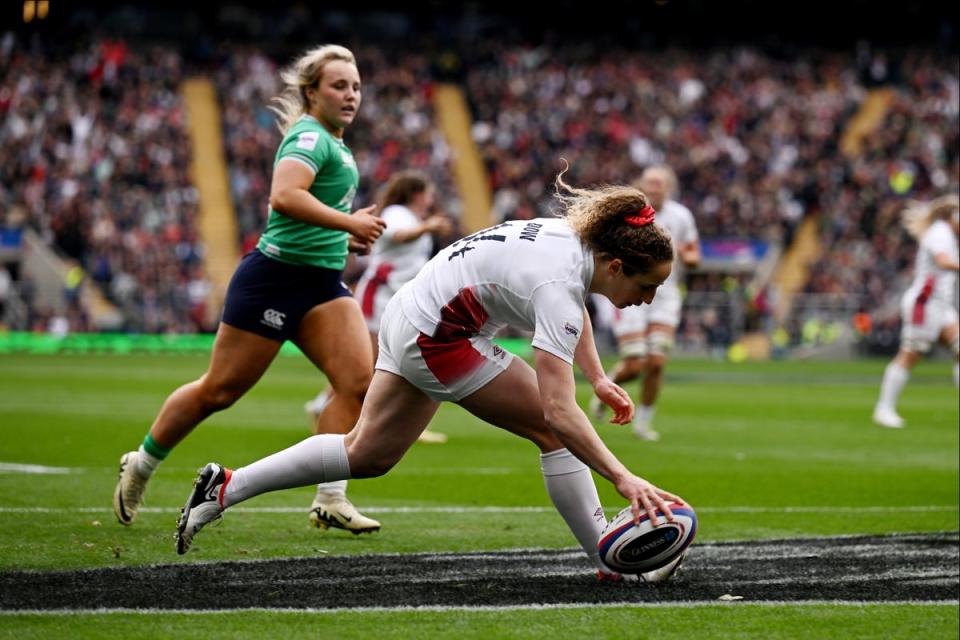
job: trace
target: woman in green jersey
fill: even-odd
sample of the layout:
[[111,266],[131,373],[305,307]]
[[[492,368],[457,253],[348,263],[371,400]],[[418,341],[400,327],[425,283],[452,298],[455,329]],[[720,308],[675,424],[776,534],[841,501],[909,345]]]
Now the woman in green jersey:
[[[292,340],[327,377],[334,394],[315,424],[316,433],[347,433],[355,424],[374,369],[372,351],[363,314],[341,279],[349,248],[366,251],[383,232],[385,221],[373,215],[374,205],[350,213],[359,178],[353,155],[343,141],[344,130],[354,121],[362,99],[360,78],[354,55],[344,47],[328,44],[308,51],[281,73],[286,87],[274,106],[284,136],[275,158],[267,224],[255,250],[245,256],[231,279],[208,370],[198,379],[182,386],[169,395],[139,449],[122,455],[113,510],[121,524],[131,525],[142,502],[146,484],[164,457],[205,418],[232,405],[258,381],[276,356],[285,340]],[[318,528],[337,527],[357,533],[379,530],[380,523],[359,513],[344,495],[346,482],[320,484],[309,518]]]

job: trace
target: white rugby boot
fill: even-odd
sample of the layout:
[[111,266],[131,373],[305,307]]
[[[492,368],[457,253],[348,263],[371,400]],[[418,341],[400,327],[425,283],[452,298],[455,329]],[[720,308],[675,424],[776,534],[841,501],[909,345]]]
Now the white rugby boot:
[[663,567],[649,572],[641,573],[640,577],[646,584],[660,584],[665,582],[679,573],[681,567],[685,556],[685,552]]
[[119,476],[113,498],[113,504],[114,512],[119,522],[126,526],[131,525],[137,516],[138,509],[142,504],[146,485],[148,479],[140,475],[138,471],[138,451],[130,451],[121,457],[119,469]]
[[310,508],[309,517],[311,524],[320,529],[337,528],[356,534],[377,532],[381,527],[380,522],[361,514],[345,495],[326,495],[318,493]]
[[905,423],[902,417],[897,414],[895,410],[889,407],[878,405],[874,410],[872,418],[875,423],[883,427],[900,429],[904,427]]
[[233,472],[215,463],[209,463],[200,470],[194,482],[194,487],[183,509],[177,523],[176,544],[177,553],[183,555],[190,549],[194,536],[205,526],[211,522],[222,518],[223,509],[221,502],[223,488],[229,481]]

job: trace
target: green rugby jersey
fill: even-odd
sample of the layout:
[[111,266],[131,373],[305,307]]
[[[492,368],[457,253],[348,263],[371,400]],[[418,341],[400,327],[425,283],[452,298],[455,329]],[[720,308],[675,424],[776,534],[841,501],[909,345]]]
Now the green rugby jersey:
[[[305,114],[290,128],[280,145],[275,158],[274,169],[282,158],[292,158],[310,167],[315,173],[315,178],[308,191],[321,202],[347,215],[351,213],[352,202],[358,186],[359,176],[353,155],[343,141],[333,136],[312,116]],[[288,263],[309,265],[338,270],[344,269],[348,252],[348,232],[310,225],[282,214],[271,207],[266,227],[256,247],[267,256]]]

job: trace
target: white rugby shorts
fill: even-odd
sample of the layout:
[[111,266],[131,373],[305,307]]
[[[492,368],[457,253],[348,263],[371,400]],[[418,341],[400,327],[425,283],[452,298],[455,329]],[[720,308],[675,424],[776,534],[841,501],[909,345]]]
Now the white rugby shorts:
[[441,342],[420,332],[405,316],[398,297],[394,297],[387,305],[381,320],[378,342],[379,352],[376,368],[401,376],[434,400],[456,402],[479,390],[507,369],[514,356],[485,336],[475,336],[449,342]]
[[926,351],[937,342],[943,329],[958,322],[958,311],[947,302],[937,299],[925,299],[921,293],[917,295],[904,295],[901,301],[901,316],[902,320],[901,343],[910,350]]

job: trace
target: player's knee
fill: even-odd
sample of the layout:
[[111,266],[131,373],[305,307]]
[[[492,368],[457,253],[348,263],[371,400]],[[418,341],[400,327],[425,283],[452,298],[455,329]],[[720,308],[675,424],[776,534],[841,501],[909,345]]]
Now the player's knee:
[[674,338],[670,333],[662,331],[657,331],[650,334],[648,341],[648,351],[650,359],[659,359],[664,363],[674,347]]
[[215,386],[206,386],[202,388],[202,401],[206,409],[213,412],[220,411],[230,407],[243,396],[244,389],[230,385],[217,385]]
[[619,354],[625,361],[630,360],[635,360],[642,361],[647,354],[647,344],[642,338],[638,338],[622,342],[618,345]]
[[662,355],[654,355],[652,354],[647,358],[646,369],[648,375],[658,375],[662,374],[666,364],[666,357]]
[[331,384],[337,395],[361,405],[363,401],[372,379],[372,372],[364,371],[354,371],[331,378]]
[[623,374],[626,379],[634,379],[642,375],[645,369],[645,360],[643,357],[632,356],[626,357],[622,360]]
[[564,446],[557,437],[554,432],[544,420],[542,423],[534,425],[521,434],[529,440],[543,452],[547,452],[556,450]]
[[379,456],[363,456],[356,459],[350,457],[350,469],[351,477],[356,478],[369,478],[383,476],[395,466],[399,459],[391,456],[377,455]]

